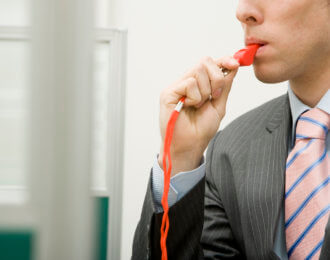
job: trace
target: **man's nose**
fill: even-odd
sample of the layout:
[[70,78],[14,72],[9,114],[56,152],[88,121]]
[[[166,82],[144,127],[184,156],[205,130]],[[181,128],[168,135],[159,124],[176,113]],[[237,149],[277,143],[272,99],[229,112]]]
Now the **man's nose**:
[[239,21],[244,25],[244,24],[252,26],[254,25],[261,24],[263,21],[263,16],[261,10],[261,4],[262,0],[240,0],[236,10],[236,16]]

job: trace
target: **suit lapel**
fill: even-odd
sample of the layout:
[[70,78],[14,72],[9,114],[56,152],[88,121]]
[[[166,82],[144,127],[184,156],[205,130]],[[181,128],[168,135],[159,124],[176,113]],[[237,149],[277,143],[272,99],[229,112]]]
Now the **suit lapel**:
[[257,139],[252,140],[250,146],[248,153],[246,183],[245,191],[246,197],[246,204],[247,209],[243,211],[245,218],[248,222],[250,231],[255,243],[258,258],[263,259],[277,259],[273,251],[274,241],[278,219],[283,200],[285,167],[287,156],[288,139],[287,139],[291,126],[291,116],[287,94],[282,100],[283,102],[276,109]]

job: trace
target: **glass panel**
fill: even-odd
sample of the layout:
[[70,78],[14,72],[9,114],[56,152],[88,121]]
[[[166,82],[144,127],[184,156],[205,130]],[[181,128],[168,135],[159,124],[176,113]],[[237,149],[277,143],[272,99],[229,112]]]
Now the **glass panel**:
[[1,0],[0,3],[0,26],[26,26],[30,25],[30,10],[31,0]]
[[[0,203],[13,203],[14,196],[19,204],[21,203],[26,195],[25,188],[27,183],[26,168],[25,170],[26,160],[25,154],[27,139],[26,132],[27,106],[27,94],[29,78],[28,64],[29,60],[29,46],[27,42],[21,41],[6,41],[0,41],[0,192],[2,196]],[[107,135],[108,125],[108,101],[110,58],[110,42],[100,42],[95,45],[94,60],[95,64],[94,79],[94,105],[92,137],[92,188],[96,190],[107,191],[106,178]]]
[[29,80],[28,77],[28,66],[30,51],[28,42],[18,41],[0,41],[0,187],[2,196],[1,203],[6,200],[5,191],[9,190],[8,197],[13,191],[13,187],[21,188],[26,185],[26,172],[25,168],[27,135],[26,121],[27,115],[27,92]]
[[93,104],[93,109],[92,150],[92,188],[96,190],[107,190],[106,181],[106,161],[107,151],[108,109],[109,72],[110,66],[109,62],[110,60],[110,46],[109,42],[99,42],[95,44],[94,61],[94,89],[93,93],[94,97]]

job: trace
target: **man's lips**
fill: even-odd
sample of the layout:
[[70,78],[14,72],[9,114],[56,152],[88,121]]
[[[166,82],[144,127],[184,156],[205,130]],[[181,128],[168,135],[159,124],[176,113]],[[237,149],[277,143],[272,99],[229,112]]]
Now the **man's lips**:
[[255,44],[266,45],[267,43],[266,41],[253,37],[249,37],[245,38],[245,43],[246,47],[248,45]]
[[256,53],[256,57],[260,56],[265,50],[267,48],[267,44],[262,45],[260,48],[259,47]]
[[256,53],[256,57],[260,56],[265,50],[266,48],[267,50],[266,45],[269,43],[265,41],[255,37],[250,36],[245,38],[245,45],[247,46],[253,44],[258,44],[262,46],[260,47],[259,47]]

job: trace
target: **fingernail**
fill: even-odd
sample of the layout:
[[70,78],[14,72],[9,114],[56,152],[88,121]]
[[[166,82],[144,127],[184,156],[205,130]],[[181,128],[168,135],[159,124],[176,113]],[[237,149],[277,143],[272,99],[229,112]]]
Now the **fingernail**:
[[222,90],[221,88],[216,90],[215,90],[212,95],[214,98],[218,98],[221,94]]

